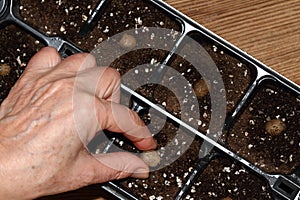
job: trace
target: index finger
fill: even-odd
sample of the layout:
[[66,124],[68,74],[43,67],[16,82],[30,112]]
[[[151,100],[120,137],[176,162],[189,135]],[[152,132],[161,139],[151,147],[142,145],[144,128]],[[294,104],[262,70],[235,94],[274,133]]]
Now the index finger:
[[140,118],[137,113],[122,105],[116,103],[103,100],[99,99],[98,103],[96,103],[96,108],[100,131],[105,129],[114,132],[121,133],[135,145],[138,149],[143,150],[149,150],[157,148],[157,144],[155,140],[147,127],[144,123]]

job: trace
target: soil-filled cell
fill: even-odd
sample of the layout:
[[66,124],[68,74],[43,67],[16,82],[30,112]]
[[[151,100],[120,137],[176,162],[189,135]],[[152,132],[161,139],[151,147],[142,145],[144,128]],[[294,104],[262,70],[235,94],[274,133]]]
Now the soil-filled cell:
[[253,99],[238,118],[229,132],[227,141],[230,147],[239,154],[263,169],[271,173],[292,173],[300,163],[300,101],[299,94],[294,93],[286,87],[280,86],[272,81],[261,85],[254,95]]
[[181,27],[177,20],[163,12],[163,11],[147,1],[123,0],[115,0],[107,1],[101,9],[100,8],[98,22],[96,17],[95,25],[91,26],[89,34],[85,36],[79,34],[80,29],[92,13],[98,2],[97,0],[79,1],[80,0],[68,1],[40,1],[20,0],[21,9],[20,12],[23,19],[27,22],[48,35],[56,35],[64,37],[72,41],[77,45],[86,51],[90,51],[96,47],[100,43],[110,37],[121,32],[138,28],[144,28],[146,32],[147,27],[157,27],[177,30],[180,31]]
[[270,189],[266,181],[245,168],[229,159],[225,158],[215,158],[197,179],[191,187],[185,199],[196,200],[200,199],[207,200],[215,199],[221,200],[244,199],[273,199]]

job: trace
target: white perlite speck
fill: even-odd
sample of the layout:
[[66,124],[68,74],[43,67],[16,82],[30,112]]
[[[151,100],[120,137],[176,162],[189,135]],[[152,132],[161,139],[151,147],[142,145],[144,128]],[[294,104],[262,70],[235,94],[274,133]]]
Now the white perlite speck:
[[231,169],[230,171],[230,167],[224,167],[223,172],[225,172],[230,173]]
[[149,198],[149,200],[155,200],[156,197],[153,195],[152,194]]
[[182,180],[178,177],[176,177],[176,180],[178,187],[182,187]]
[[135,19],[136,24],[141,25],[142,25],[142,21],[140,17],[136,18]]
[[65,27],[62,25],[60,28],[60,32],[64,32],[65,31]]
[[82,19],[83,21],[87,21],[88,17],[86,15],[82,15]]
[[103,33],[108,33],[109,31],[109,27],[107,25],[104,31],[103,29]]
[[170,186],[170,181],[166,180],[165,180],[164,184],[167,186]]

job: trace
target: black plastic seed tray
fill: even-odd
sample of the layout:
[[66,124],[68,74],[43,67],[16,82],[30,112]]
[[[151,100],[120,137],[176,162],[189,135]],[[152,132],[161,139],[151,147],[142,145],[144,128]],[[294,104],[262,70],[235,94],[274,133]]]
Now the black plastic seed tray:
[[[129,179],[105,183],[102,187],[119,199],[275,199],[300,199],[300,87],[189,18],[160,0],[137,1],[127,0],[104,0],[97,2],[92,0],[83,5],[91,10],[84,16],[68,16],[75,8],[71,6],[62,9],[67,13],[66,21],[59,25],[51,21],[41,25],[32,19],[34,15],[27,12],[32,7],[24,1],[10,1],[0,0],[0,27],[4,30],[9,24],[14,24],[46,45],[56,47],[63,58],[78,52],[86,51],[94,54],[101,65],[109,65],[118,69],[122,76],[122,102],[138,112],[154,133],[159,145],[157,152],[161,160],[159,164],[151,168],[150,178],[146,180]],[[98,137],[90,145],[90,149],[95,153],[106,153],[125,150],[143,156],[144,152],[139,152],[125,139],[106,132]],[[59,11],[48,11],[42,0],[39,11],[45,16]],[[69,32],[65,30],[68,25],[73,25],[77,24],[78,28],[71,27]],[[62,1],[57,1],[59,6]]]

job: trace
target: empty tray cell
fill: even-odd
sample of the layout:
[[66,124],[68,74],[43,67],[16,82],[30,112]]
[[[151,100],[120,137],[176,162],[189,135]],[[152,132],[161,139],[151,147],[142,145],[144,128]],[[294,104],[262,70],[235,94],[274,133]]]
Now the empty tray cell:
[[269,173],[278,173],[285,174],[292,173],[300,163],[300,98],[299,94],[292,91],[286,86],[278,84],[274,81],[265,81],[260,86],[255,93],[252,99],[229,131],[227,142],[232,149],[242,156]]
[[194,200],[202,199],[205,200],[210,200],[214,199],[219,200],[248,199],[273,199],[272,195],[269,188],[268,183],[255,174],[254,174],[239,164],[231,160],[224,157],[220,157],[212,160],[205,170],[200,175],[195,181],[185,199]]
[[25,32],[11,25],[4,28],[0,30],[0,42],[1,46],[0,55],[0,103],[6,98],[10,90],[21,75],[30,59],[42,46],[38,41]]
[[94,26],[91,31],[86,37],[79,34],[80,29],[86,21],[99,1],[94,0],[82,1],[76,1],[76,3],[69,1],[45,1],[33,2],[26,0],[21,0],[21,15],[28,23],[33,25],[48,35],[60,35],[67,38],[83,49],[90,51],[95,48],[95,46],[110,37],[124,31],[139,28],[158,27],[181,31],[181,25],[178,21],[150,2],[139,0],[138,1],[132,0],[110,0],[100,9],[99,14],[100,18]]
[[25,22],[44,33],[50,36],[55,35],[64,36],[70,40],[78,35],[78,31],[80,27],[91,12],[98,2],[94,0],[76,1],[40,1],[20,0],[20,5],[19,10],[21,17]]

